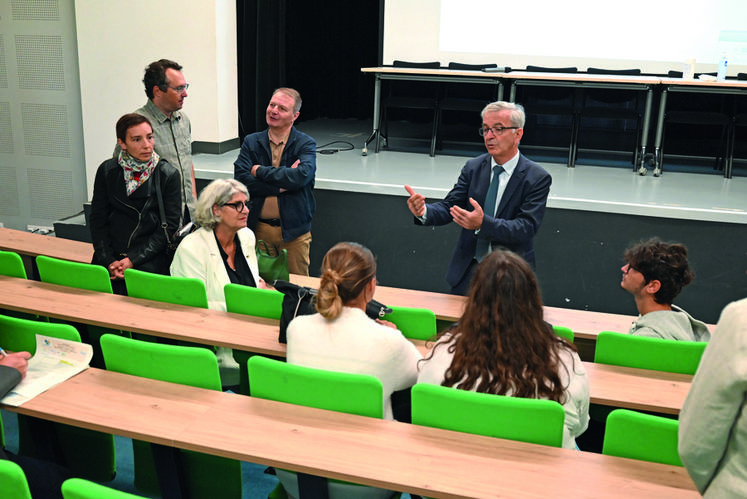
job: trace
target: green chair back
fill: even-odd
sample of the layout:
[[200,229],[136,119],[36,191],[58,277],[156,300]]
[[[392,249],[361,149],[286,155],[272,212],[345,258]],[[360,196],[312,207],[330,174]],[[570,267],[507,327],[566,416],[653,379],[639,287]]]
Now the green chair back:
[[153,379],[220,391],[221,387],[218,365],[215,354],[206,349],[156,343],[111,335],[105,335],[100,339],[107,370]]
[[[116,372],[214,390],[221,390],[221,383],[218,365],[215,354],[204,348],[162,344],[105,334],[101,339],[101,345],[107,369]],[[184,472],[190,497],[242,498],[242,481],[240,461],[188,451],[179,451],[179,466]],[[135,466],[135,487],[144,493],[155,495],[160,493],[157,474],[150,446],[147,442],[133,440],[133,450]]]
[[128,296],[175,304],[204,308],[208,308],[208,302],[205,284],[202,280],[195,278],[177,277],[151,273],[134,269],[126,269],[124,273]]
[[345,373],[299,366],[259,356],[253,356],[248,361],[249,378],[251,382],[251,395],[255,397],[311,407],[377,418],[383,418],[383,386],[379,379],[370,375]]
[[79,333],[73,326],[68,324],[40,322],[35,320],[25,319],[0,315],[0,344],[5,350],[17,352],[20,351],[27,351],[34,355],[36,350],[36,334],[72,341],[81,342],[81,337]]
[[556,335],[566,339],[573,344],[574,341],[574,333],[571,328],[560,326],[553,326],[553,329]]
[[[236,313],[258,317],[279,320],[282,312],[283,293],[275,290],[258,288],[229,283],[224,288],[226,307],[228,312]],[[247,368],[248,359],[256,354],[246,351],[234,349],[232,353],[234,359],[239,365],[239,392],[248,396],[250,391]]]
[[[379,379],[369,375],[334,372],[294,365],[260,356],[252,356],[248,362],[248,367],[252,396],[292,404],[377,418],[383,418],[383,386]],[[385,490],[331,479],[327,480],[329,499],[390,497],[395,493]],[[277,469],[276,473],[284,489],[279,488],[272,492],[271,497],[283,497],[283,491],[287,490],[294,497],[303,496],[298,490],[298,481],[294,473],[286,470]]]
[[104,266],[62,260],[42,255],[36,256],[36,262],[41,282],[49,283],[82,289],[107,293],[112,293],[112,287],[109,272]]
[[429,384],[419,383],[412,388],[412,423],[425,426],[558,447],[562,447],[565,416],[565,412],[561,404],[549,400],[521,398],[475,392]]
[[[107,481],[113,479],[116,469],[115,447],[113,435],[57,423],[51,423],[50,435],[59,443],[53,447],[59,449],[59,453],[54,459],[77,475],[99,481]],[[79,332],[71,325],[59,323],[50,323],[4,316],[0,316],[0,345],[11,351],[28,351],[34,354],[36,350],[36,333],[44,335],[72,341],[82,341]],[[40,455],[34,444],[34,418],[20,414],[18,418],[20,454],[39,457]]]
[[279,320],[282,312],[282,303],[284,294],[278,291],[270,289],[262,289],[254,287],[230,283],[224,287],[224,292],[227,310],[229,312],[271,319]]
[[140,496],[114,489],[89,481],[77,478],[71,478],[64,482],[61,489],[63,499],[145,499]]
[[27,480],[23,471],[20,466],[13,462],[8,460],[0,460],[0,490],[2,490],[2,497],[5,499],[32,499]]
[[[102,266],[77,262],[72,262],[42,255],[38,255],[36,259],[40,280],[48,283],[111,294],[113,292],[108,270]],[[100,368],[104,367],[99,345],[100,337],[104,334],[126,334],[118,330],[94,325],[50,319],[53,321],[70,323],[79,330],[83,342],[93,345],[94,355],[90,365]]]
[[385,316],[384,319],[394,323],[406,338],[422,340],[428,340],[434,337],[437,333],[437,325],[435,313],[429,309],[405,307],[394,306],[390,306],[392,313]]
[[27,277],[26,271],[20,255],[14,252],[0,250],[0,275],[11,277],[26,279]]
[[607,418],[603,443],[603,454],[672,465],[683,466],[678,451],[678,420],[664,417],[645,414],[623,409],[618,409],[611,412]]
[[706,342],[696,342],[661,339],[635,336],[628,334],[606,331],[599,333],[596,344],[594,361],[598,363],[684,374],[694,374],[707,344]]

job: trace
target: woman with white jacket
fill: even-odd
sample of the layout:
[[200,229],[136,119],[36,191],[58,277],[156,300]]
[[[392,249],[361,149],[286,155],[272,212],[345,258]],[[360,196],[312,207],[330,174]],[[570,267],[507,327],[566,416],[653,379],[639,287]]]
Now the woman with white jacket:
[[[255,246],[255,237],[252,231],[246,227],[247,216],[250,208],[248,192],[244,185],[234,179],[217,179],[212,182],[200,193],[195,212],[195,219],[201,228],[186,237],[177,248],[170,270],[172,276],[197,278],[205,281],[209,309],[226,311],[224,286],[230,282],[255,287],[267,287],[259,275]],[[232,382],[234,375],[238,380],[238,364],[234,361],[230,349],[218,347],[216,351],[219,361],[224,385],[237,384]]]

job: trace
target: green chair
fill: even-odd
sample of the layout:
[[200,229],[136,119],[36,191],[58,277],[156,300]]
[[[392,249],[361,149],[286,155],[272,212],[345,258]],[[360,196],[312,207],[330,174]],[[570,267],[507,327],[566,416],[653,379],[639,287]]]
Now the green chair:
[[[383,386],[379,379],[369,375],[344,373],[310,368],[291,364],[259,356],[252,356],[248,362],[249,378],[251,382],[251,396],[259,398],[376,418],[383,418]],[[395,492],[334,480],[327,480],[329,499],[358,498],[382,498],[395,496]],[[277,468],[276,473],[287,493],[294,497],[299,498],[298,481],[295,473]],[[281,497],[280,491],[275,491],[272,497]]]
[[608,455],[673,465],[683,466],[678,451],[678,420],[622,409],[618,409],[611,412],[607,418],[602,453]]
[[[282,312],[283,293],[275,290],[258,288],[236,284],[227,284],[224,289],[227,312],[236,313],[258,317],[279,320]],[[239,392],[249,396],[249,383],[247,369],[247,360],[255,354],[245,351],[233,349],[233,357],[240,366],[239,377]]]
[[[42,255],[38,255],[36,259],[40,280],[44,282],[86,290],[112,294],[112,287],[109,272],[103,266],[63,260]],[[100,349],[100,337],[104,334],[126,334],[119,330],[93,325],[77,323],[72,323],[80,333],[83,341],[94,346],[94,356],[91,362],[91,366],[103,369],[103,359]],[[56,321],[60,322],[71,323],[66,321]]]
[[177,277],[151,273],[134,269],[126,269],[124,273],[128,295],[132,297],[146,299],[168,303],[204,308],[208,308],[208,302],[205,284],[202,280],[195,278]]
[[561,404],[550,400],[521,398],[475,392],[429,384],[419,383],[412,387],[412,423],[425,426],[551,446],[561,447],[563,443],[565,412]]
[[596,343],[594,362],[598,363],[628,367],[694,375],[707,344],[706,342],[697,342],[670,340],[637,336],[607,331],[599,333]]
[[[116,470],[115,445],[113,435],[80,428],[59,423],[49,423],[24,415],[18,415],[20,454],[41,457],[40,450],[36,448],[34,436],[41,425],[54,440],[51,444],[54,460],[67,467],[77,475],[99,481],[108,481],[114,477]],[[36,333],[71,341],[81,341],[79,332],[70,324],[49,323],[0,315],[0,345],[11,351],[28,351],[33,355],[36,351]]]
[[556,335],[566,339],[571,343],[575,342],[574,341],[574,334],[571,328],[560,326],[553,326],[553,329]]
[[0,275],[18,278],[27,279],[27,275],[23,261],[18,253],[0,250]]
[[428,340],[434,337],[437,333],[437,325],[435,313],[429,309],[405,307],[394,306],[390,306],[392,313],[386,315],[384,319],[394,323],[406,338],[421,340]]
[[[196,278],[178,277],[151,273],[134,269],[126,269],[124,273],[128,296],[138,298],[174,304],[203,308],[208,308],[208,301],[205,283],[201,280]],[[132,336],[141,340],[195,347],[199,347],[214,350],[211,346],[192,342],[180,341],[176,342],[143,334],[137,333]]]
[[[221,383],[217,360],[214,354],[207,349],[175,345],[168,345],[111,335],[105,335],[100,339],[107,370],[153,379],[220,391]],[[187,489],[191,497],[242,498],[242,481],[240,461],[183,450],[179,454],[179,467],[183,470]],[[135,486],[144,493],[156,495],[160,492],[158,478],[150,445],[145,442],[133,440],[133,448],[135,467]]]
[[8,460],[0,460],[0,489],[3,499],[32,499],[28,483],[25,475],[20,466],[13,462]]
[[[0,275],[16,278],[27,279],[27,273],[22,258],[17,253],[9,251],[0,251]],[[0,309],[0,313],[9,316],[35,320],[39,319],[39,315],[4,309]]]
[[89,481],[77,478],[71,478],[64,482],[61,489],[62,495],[64,499],[145,499],[140,496],[117,490]]

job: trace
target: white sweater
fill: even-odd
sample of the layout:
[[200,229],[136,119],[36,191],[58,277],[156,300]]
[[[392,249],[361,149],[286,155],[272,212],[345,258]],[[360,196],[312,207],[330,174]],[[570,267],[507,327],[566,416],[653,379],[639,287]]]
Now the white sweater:
[[[563,398],[563,405],[565,412],[565,424],[563,438],[563,448],[577,449],[575,438],[583,433],[588,428],[590,399],[589,382],[582,362],[577,353],[563,348],[560,351],[560,364],[559,374],[561,382],[565,390]],[[447,345],[442,345],[435,348],[433,357],[421,363],[418,378],[418,383],[427,383],[439,385],[443,382],[446,370],[450,367],[453,357]],[[442,338],[440,342],[450,342],[452,337],[447,335]]]
[[417,381],[417,363],[422,357],[416,347],[397,330],[377,323],[365,315],[363,309],[344,307],[341,315],[333,320],[327,320],[319,314],[299,316],[291,321],[287,330],[287,363],[345,373],[360,373],[374,376],[382,381],[384,401],[384,419],[393,419],[390,396],[392,392],[410,387]]
[[[206,285],[209,309],[226,311],[224,287],[230,280],[218,247],[213,231],[201,228],[186,237],[179,245],[170,268],[170,272],[172,276],[197,278],[203,280]],[[255,236],[249,228],[242,228],[238,233],[241,249],[247,261],[256,284],[260,279],[255,249]]]

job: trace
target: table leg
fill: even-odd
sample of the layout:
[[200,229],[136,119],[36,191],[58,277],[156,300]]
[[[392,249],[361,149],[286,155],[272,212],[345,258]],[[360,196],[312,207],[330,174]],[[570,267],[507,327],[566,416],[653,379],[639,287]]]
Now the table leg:
[[662,172],[662,168],[661,145],[663,132],[664,120],[668,91],[666,86],[662,92],[659,109],[659,115],[658,113],[656,135],[654,147],[655,147],[654,153],[654,157],[652,162],[654,167],[654,176],[659,177]]
[[380,75],[376,74],[375,79],[374,104],[373,117],[373,131],[364,143],[362,150],[362,156],[367,156],[367,146],[372,140],[376,139],[376,145],[375,152],[379,152],[379,122],[380,104],[381,82]]
[[653,88],[649,87],[647,91],[645,107],[643,119],[640,152],[634,169],[637,169],[641,175],[645,175],[646,171],[645,165],[646,159],[646,150],[650,124],[651,113],[653,98]]
[[184,477],[179,462],[180,449],[159,444],[151,443],[151,449],[153,456],[161,492],[162,499],[180,499],[188,497],[183,481]]

